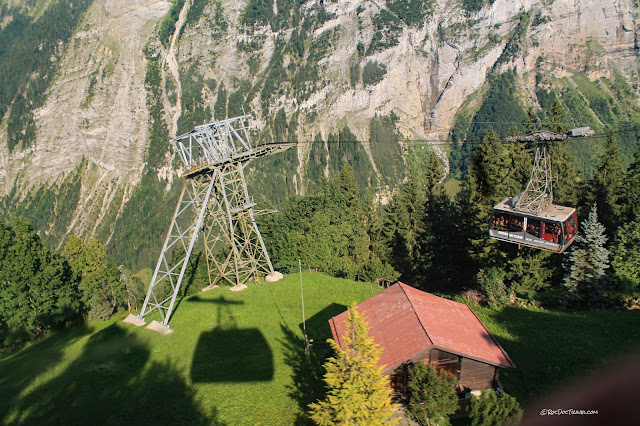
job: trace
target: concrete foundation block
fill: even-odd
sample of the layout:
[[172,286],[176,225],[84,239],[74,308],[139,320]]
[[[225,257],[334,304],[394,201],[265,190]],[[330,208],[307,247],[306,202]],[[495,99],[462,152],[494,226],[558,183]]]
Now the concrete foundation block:
[[283,279],[283,274],[275,270],[273,274],[266,275],[265,280],[267,282],[276,282],[282,279]]
[[133,314],[129,314],[123,321],[123,322],[135,325],[135,326],[139,327],[146,324],[144,320]]
[[156,332],[160,334],[165,335],[169,334],[173,332],[173,330],[167,326],[162,324],[159,322],[154,320],[145,328]]

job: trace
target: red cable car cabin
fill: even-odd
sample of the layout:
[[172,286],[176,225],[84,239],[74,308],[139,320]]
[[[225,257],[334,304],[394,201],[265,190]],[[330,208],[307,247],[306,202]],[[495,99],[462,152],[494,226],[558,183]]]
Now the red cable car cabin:
[[510,205],[511,199],[507,198],[494,207],[490,225],[489,234],[491,238],[551,251],[561,253],[573,242],[577,231],[577,216],[574,208],[550,204],[540,211],[538,215],[527,214],[513,210]]

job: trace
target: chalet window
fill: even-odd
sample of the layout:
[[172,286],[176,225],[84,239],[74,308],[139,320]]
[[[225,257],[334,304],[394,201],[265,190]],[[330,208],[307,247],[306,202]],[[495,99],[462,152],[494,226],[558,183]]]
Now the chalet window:
[[402,390],[406,388],[408,382],[408,378],[407,365],[403,364],[395,370],[395,371],[391,376],[391,385],[394,390]]
[[436,349],[431,351],[430,358],[431,362],[438,371],[443,369],[447,371],[453,375],[458,379],[460,378],[460,372],[461,366],[460,357],[454,354],[443,351]]

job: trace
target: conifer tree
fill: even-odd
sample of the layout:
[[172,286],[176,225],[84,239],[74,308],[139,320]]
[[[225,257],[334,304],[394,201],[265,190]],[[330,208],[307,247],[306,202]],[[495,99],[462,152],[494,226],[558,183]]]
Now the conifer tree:
[[224,82],[221,82],[218,88],[218,94],[216,102],[214,106],[214,116],[216,120],[223,120],[227,118],[227,92],[225,87]]
[[495,390],[486,390],[478,397],[472,398],[469,410],[469,417],[472,426],[512,425],[516,425],[520,423],[523,413],[517,400],[513,397],[505,393],[497,397]]
[[456,380],[453,375],[444,370],[436,371],[435,367],[430,364],[425,364],[420,362],[410,365],[408,369],[409,377],[408,383],[409,393],[409,410],[415,420],[422,424],[430,424],[434,422],[439,425],[443,420],[447,423],[447,417],[458,409],[458,398],[456,392]]
[[423,231],[423,207],[425,199],[425,193],[419,179],[411,173],[406,183],[401,186],[398,192],[394,197],[389,208],[385,233],[392,251],[393,266],[406,278],[413,276],[415,266],[417,262],[419,237]]
[[604,226],[598,221],[597,212],[597,206],[594,202],[587,220],[583,225],[582,232],[577,234],[574,248],[570,254],[569,263],[570,273],[566,276],[564,285],[578,298],[588,302],[598,300],[602,295],[604,288],[605,271],[609,266],[609,252],[605,246],[607,241]]
[[526,111],[526,117],[523,123],[523,125],[527,133],[534,132],[540,129],[540,120],[536,111],[533,106],[529,106]]
[[631,295],[637,292],[640,286],[640,216],[633,221],[628,223],[620,227],[612,248],[612,265],[618,285],[618,289],[624,296]]
[[[500,263],[506,254],[499,248],[497,241],[488,239],[486,235],[486,227],[490,217],[493,205],[507,197],[514,196],[523,191],[531,169],[531,157],[527,153],[523,144],[508,144],[499,142],[493,132],[489,132],[480,148],[475,151],[468,182],[463,183],[463,187],[456,199],[460,216],[456,221],[459,235],[464,235],[468,242],[460,243],[469,249],[469,256],[484,267]],[[478,268],[467,268],[476,271]]]
[[549,153],[551,157],[553,177],[554,177],[553,188],[553,203],[557,204],[575,207],[578,203],[578,196],[579,192],[578,187],[579,177],[575,167],[575,161],[568,151],[566,145],[555,143],[550,145]]
[[348,424],[355,425],[379,425],[396,423],[390,418],[397,406],[391,403],[389,379],[381,374],[384,367],[377,365],[381,352],[368,333],[368,326],[361,314],[357,312],[354,302],[348,311],[345,334],[341,339],[343,343],[341,348],[333,339],[328,339],[336,355],[325,363],[326,372],[324,379],[328,387],[328,393],[324,400],[309,405],[311,412],[311,419],[318,425]]
[[427,159],[423,174],[423,179],[425,192],[424,203],[422,210],[422,228],[418,236],[418,246],[416,259],[414,265],[415,276],[419,284],[438,282],[444,282],[453,283],[459,276],[460,260],[463,256],[464,248],[453,242],[455,238],[454,209],[450,198],[440,181],[444,175],[444,167],[435,152],[431,151]]
[[548,130],[552,132],[559,133],[565,133],[566,129],[563,123],[566,117],[565,110],[560,100],[556,97],[553,102],[548,113],[549,121],[548,126]]
[[638,147],[635,155],[635,159],[626,172],[624,180],[621,201],[625,222],[633,221],[640,217],[640,143],[638,143]]
[[624,175],[624,171],[620,156],[620,150],[614,137],[610,134],[607,140],[604,153],[599,159],[595,175],[589,183],[590,187],[590,192],[589,202],[598,204],[598,213],[601,222],[610,236],[614,233],[619,223],[619,218],[621,210],[619,204]]

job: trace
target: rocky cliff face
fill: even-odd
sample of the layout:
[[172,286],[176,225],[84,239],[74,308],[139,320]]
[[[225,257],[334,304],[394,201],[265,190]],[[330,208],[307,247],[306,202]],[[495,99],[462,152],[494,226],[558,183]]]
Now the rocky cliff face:
[[[83,163],[81,193],[67,230],[92,235],[111,210],[119,214],[144,171],[149,142],[149,110],[145,74],[149,49],[157,53],[161,61],[163,111],[171,137],[195,120],[208,121],[216,110],[232,116],[239,100],[252,115],[264,141],[277,137],[276,111],[283,110],[287,120],[286,138],[309,141],[347,126],[361,142],[381,193],[391,188],[381,163],[388,160],[371,147],[370,124],[371,117],[395,114],[400,134],[411,139],[447,140],[459,112],[478,108],[489,72],[517,68],[520,96],[524,104],[538,106],[537,91],[543,84],[548,90],[569,85],[580,88],[571,78],[578,72],[593,81],[622,74],[631,85],[636,106],[638,70],[637,51],[638,6],[634,0],[503,0],[487,1],[481,11],[466,12],[457,0],[408,1],[423,12],[418,23],[389,1],[249,1],[250,5],[267,7],[268,20],[247,13],[247,1],[175,2],[144,0],[108,0],[93,3],[65,49],[56,74],[46,94],[46,103],[34,112],[37,134],[35,144],[23,150],[7,150],[6,131],[0,132],[0,194],[24,194],[40,186],[60,182]],[[310,160],[312,144],[302,143],[289,161],[287,183],[300,193],[312,168],[320,166]],[[369,82],[362,75],[368,62],[383,64],[387,72]],[[172,7],[176,18],[166,41],[157,33]],[[157,169],[159,178],[172,178],[168,155],[164,166]],[[200,114],[194,114],[193,100],[202,104]],[[322,173],[330,171],[325,160]]]

